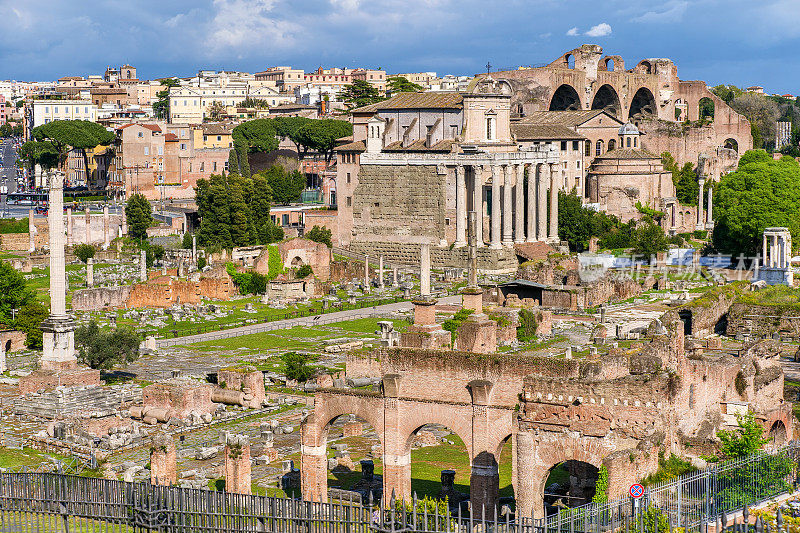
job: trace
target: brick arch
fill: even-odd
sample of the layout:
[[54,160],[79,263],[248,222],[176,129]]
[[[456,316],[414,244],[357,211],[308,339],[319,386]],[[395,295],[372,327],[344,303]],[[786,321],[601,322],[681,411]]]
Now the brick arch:
[[[306,418],[303,425],[308,431],[304,432],[303,437],[314,435],[314,442],[304,442],[304,444],[317,446],[323,444],[321,437],[327,435],[328,428],[333,421],[341,416],[354,415],[364,420],[371,425],[378,435],[382,436],[384,427],[382,414],[383,410],[382,401],[377,401],[375,406],[368,405],[361,398],[344,395],[331,395],[324,398],[324,400],[316,404],[314,411]],[[311,431],[312,428],[318,430],[315,432]],[[381,406],[377,409],[372,407],[378,407],[377,403]]]
[[572,110],[579,110],[583,109],[583,103],[581,99],[579,91],[575,89],[572,85],[565,83],[556,88],[553,92],[550,98],[549,109],[551,111]]
[[783,423],[786,431],[786,441],[791,440],[793,433],[793,429],[792,422],[793,418],[789,410],[785,408],[785,403],[781,407],[770,412],[766,417],[763,423],[766,436],[769,436],[769,433],[774,425],[778,422]]
[[415,407],[413,419],[403,419],[398,428],[399,442],[407,453],[410,453],[414,437],[421,428],[430,424],[436,424],[446,427],[455,433],[463,442],[471,461],[474,456],[471,421],[472,417],[472,406],[450,406],[438,404],[423,404]]

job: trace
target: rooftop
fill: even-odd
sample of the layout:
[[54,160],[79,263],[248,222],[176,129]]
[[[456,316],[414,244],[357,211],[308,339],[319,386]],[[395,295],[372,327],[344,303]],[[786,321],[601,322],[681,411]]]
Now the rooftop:
[[522,124],[557,125],[574,128],[581,125],[600,114],[604,114],[618,123],[623,124],[620,120],[613,116],[603,110],[556,111],[534,111],[527,114],[519,123]]
[[352,110],[353,113],[374,113],[381,110],[402,109],[463,109],[463,99],[462,95],[456,92],[425,92],[421,93],[415,92],[409,92],[407,93],[400,93],[386,100]]
[[511,123],[511,131],[517,141],[526,140],[582,140],[586,138],[573,130],[563,125],[538,124],[516,123]]

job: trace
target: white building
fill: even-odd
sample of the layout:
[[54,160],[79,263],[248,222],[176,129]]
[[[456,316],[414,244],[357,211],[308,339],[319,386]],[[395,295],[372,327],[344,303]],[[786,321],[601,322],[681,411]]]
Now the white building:
[[341,91],[341,87],[330,85],[314,85],[308,84],[295,88],[294,92],[296,103],[307,105],[316,105],[321,101],[326,99],[331,102],[340,101],[338,96]]
[[27,105],[28,109],[27,114],[29,128],[32,129],[40,125],[48,123],[55,120],[84,120],[94,122],[97,120],[97,106],[89,100],[34,100]]
[[170,91],[170,122],[178,122],[192,124],[202,123],[208,114],[210,106],[215,103],[221,103],[225,108],[238,106],[241,102],[248,98],[264,100],[272,107],[285,103],[294,103],[295,99],[293,94],[281,94],[276,88],[267,86],[251,86],[247,83],[231,82],[224,85],[202,85],[198,87],[183,86],[179,87],[173,87]]

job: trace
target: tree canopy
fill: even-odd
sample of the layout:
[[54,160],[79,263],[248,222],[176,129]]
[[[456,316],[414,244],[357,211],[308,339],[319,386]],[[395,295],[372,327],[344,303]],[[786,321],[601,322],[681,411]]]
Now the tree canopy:
[[6,324],[10,324],[13,316],[12,309],[19,311],[23,306],[34,301],[35,295],[34,291],[26,285],[25,277],[19,272],[9,263],[5,261],[0,261],[0,321]]
[[79,150],[83,157],[87,183],[89,182],[90,176],[88,157],[86,150],[92,149],[100,145],[108,145],[115,140],[115,135],[101,125],[94,122],[79,120],[55,120],[32,129],[32,137],[37,141],[42,142],[49,141],[52,147],[58,155],[59,166],[66,160],[67,154],[71,149]]
[[271,196],[272,200],[275,205],[285,205],[300,201],[302,191],[305,189],[306,181],[305,177],[298,171],[291,172],[280,165],[275,165],[260,174],[266,181],[271,192]]
[[52,169],[58,167],[59,163],[59,154],[52,142],[48,141],[28,141],[21,145],[18,156],[28,164],[29,169],[33,169],[34,165],[38,165],[45,169]]
[[788,227],[796,244],[800,239],[800,166],[793,158],[784,156],[778,162],[762,150],[750,150],[741,156],[737,170],[722,177],[715,190],[713,197],[715,225],[713,236],[713,244],[717,250],[737,256],[741,253],[750,258],[760,252],[764,228],[780,226]]
[[276,149],[278,145],[275,127],[273,121],[269,119],[256,119],[250,121],[244,122],[235,127],[232,132],[234,139],[238,138],[245,140],[249,153],[264,152],[270,152]]
[[170,88],[180,85],[179,84],[178,80],[174,78],[168,78],[161,80],[161,85],[166,88],[156,94],[157,101],[153,103],[153,111],[157,118],[164,120],[169,119],[169,98]]
[[110,331],[104,331],[100,329],[96,321],[92,320],[89,324],[80,326],[75,332],[75,343],[78,350],[78,357],[81,362],[94,369],[111,369],[115,364],[133,362],[138,356],[138,349],[140,340],[139,335],[130,327],[120,327]]
[[696,170],[691,162],[687,162],[681,167],[679,167],[673,156],[668,152],[663,152],[661,155],[662,162],[664,169],[672,173],[672,180],[676,190],[676,196],[680,204],[685,205],[697,205],[698,201],[699,187]]
[[388,78],[387,79],[387,85],[392,95],[403,92],[423,92],[425,88],[401,76],[393,76]]
[[140,240],[147,237],[147,230],[153,222],[152,211],[152,207],[148,200],[141,194],[134,194],[128,200],[125,207],[128,229],[128,234],[132,237]]
[[319,226],[315,225],[313,228],[305,233],[304,237],[312,241],[325,244],[329,247],[332,247],[332,231],[328,228],[323,226]]
[[82,243],[77,245],[73,248],[73,252],[80,261],[87,264],[88,259],[94,257],[96,250],[92,245],[86,243]]
[[344,86],[339,95],[340,100],[344,102],[349,109],[361,107],[384,100],[385,96],[381,95],[379,90],[372,84],[364,80],[354,80],[352,84]]
[[299,143],[316,151],[325,155],[326,161],[330,161],[333,155],[333,151],[336,145],[336,139],[348,136],[354,134],[351,122],[333,119],[324,119],[322,120],[312,120],[301,127],[296,134]]
[[295,144],[300,160],[304,157],[310,147],[304,145],[298,135],[301,128],[310,122],[315,120],[304,117],[278,117],[274,119],[274,123],[277,135],[283,138],[287,138]]

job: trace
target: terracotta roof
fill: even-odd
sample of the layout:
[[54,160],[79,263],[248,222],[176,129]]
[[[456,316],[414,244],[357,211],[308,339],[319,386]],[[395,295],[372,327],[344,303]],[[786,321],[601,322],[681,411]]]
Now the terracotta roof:
[[127,124],[118,128],[117,129],[117,130],[121,130],[131,126],[133,126],[137,125],[145,128],[150,130],[154,132],[162,132],[161,128],[157,125],[153,124],[146,124],[130,123],[132,124]]
[[537,124],[558,125],[575,128],[600,114],[604,114],[616,121],[619,125],[623,122],[602,110],[578,110],[576,111],[535,111],[528,114],[519,122],[525,124]]
[[425,139],[420,139],[405,147],[402,146],[402,141],[397,141],[386,146],[383,151],[388,152],[450,152],[453,144],[457,141],[451,139],[447,139],[440,141],[429,148],[425,144]]
[[224,135],[231,134],[232,129],[229,125],[225,124],[217,123],[205,123],[201,125],[202,132],[207,135]]
[[305,109],[311,110],[312,109],[316,109],[316,107],[311,105],[300,104],[290,103],[285,103],[279,105],[270,107],[269,109],[270,111],[275,110]]
[[352,110],[353,113],[373,113],[381,110],[398,109],[463,109],[463,97],[458,92],[413,92],[411,93],[400,93],[386,100]]
[[517,141],[526,140],[582,140],[586,138],[579,134],[574,130],[562,125],[539,124],[511,123],[511,133],[515,136]]
[[91,94],[123,94],[127,95],[127,91],[125,89],[117,88],[112,88],[99,87],[90,89]]
[[173,133],[166,133],[164,136],[165,142],[174,142],[178,141],[178,136]]
[[554,248],[545,242],[538,241],[534,242],[518,243],[514,244],[514,248],[517,255],[527,260],[546,260],[549,253],[555,251]]
[[626,149],[616,149],[608,151],[600,156],[596,156],[594,160],[615,159],[638,159],[642,160],[647,159],[654,159],[661,160],[660,156],[654,154],[645,150],[637,150],[624,148]]
[[335,151],[358,151],[362,152],[366,149],[364,141],[357,141],[339,146],[335,148]]

